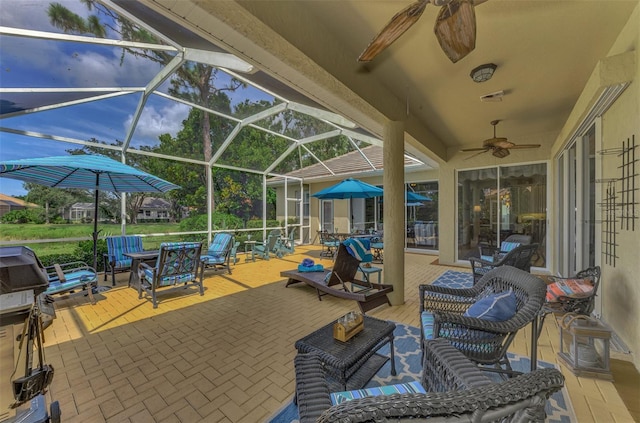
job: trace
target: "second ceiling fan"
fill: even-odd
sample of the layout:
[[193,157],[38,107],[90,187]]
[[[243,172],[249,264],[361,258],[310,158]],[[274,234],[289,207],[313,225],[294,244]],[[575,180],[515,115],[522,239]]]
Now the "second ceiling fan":
[[461,152],[478,152],[477,154],[470,156],[467,160],[480,154],[491,151],[494,156],[500,158],[506,157],[510,154],[509,149],[520,149],[539,148],[541,144],[521,144],[517,145],[506,138],[500,137],[496,137],[496,126],[501,120],[495,120],[490,123],[493,127],[493,137],[483,141],[483,146],[478,148],[462,149]]
[[432,3],[436,6],[441,6],[434,28],[435,34],[442,49],[450,60],[455,63],[475,49],[476,23],[474,6],[487,0],[417,0],[396,14],[374,38],[357,59],[362,62],[370,61],[407,31],[420,18],[428,3]]

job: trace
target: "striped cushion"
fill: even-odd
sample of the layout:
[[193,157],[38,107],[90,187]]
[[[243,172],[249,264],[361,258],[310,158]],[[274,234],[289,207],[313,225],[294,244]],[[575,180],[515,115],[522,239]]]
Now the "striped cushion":
[[232,238],[231,234],[225,233],[217,233],[214,237],[209,247],[206,255],[214,257],[220,257],[221,254],[223,258],[229,248],[229,244]]
[[575,298],[587,297],[593,292],[593,282],[589,279],[561,278],[550,278],[555,281],[555,282],[547,286],[547,291],[546,300],[549,302],[553,302],[557,301],[558,297],[563,296]]
[[122,268],[130,267],[131,263],[131,259],[123,255],[124,253],[139,252],[145,250],[143,249],[142,238],[139,236],[115,236],[106,238],[107,243],[108,253],[110,260],[115,260],[116,264],[115,267]]
[[511,251],[516,248],[520,246],[520,243],[514,242],[502,242],[501,245],[500,250],[503,252],[507,252]]
[[[191,273],[186,274],[168,275],[162,277],[159,282],[159,286],[172,285],[191,281],[196,279],[195,274]],[[144,276],[145,280],[149,283],[153,283],[153,273],[150,269],[145,269]]]
[[338,404],[355,399],[374,396],[413,393],[419,393],[424,394],[426,392],[423,386],[417,381],[412,381],[412,382],[400,384],[376,387],[357,390],[330,393],[332,405]]
[[127,268],[131,267],[132,261],[132,259],[122,259],[120,260],[116,260],[114,266],[114,267],[119,268]]
[[481,259],[485,261],[492,262],[493,262],[493,256],[481,255]]
[[426,311],[421,312],[421,319],[423,331],[424,339],[433,339],[433,334],[434,318],[433,314]]
[[64,274],[66,281],[62,283],[55,277],[51,278],[45,294],[54,294],[68,291],[86,284],[91,284],[97,282],[97,276],[95,272],[87,270],[81,270]]

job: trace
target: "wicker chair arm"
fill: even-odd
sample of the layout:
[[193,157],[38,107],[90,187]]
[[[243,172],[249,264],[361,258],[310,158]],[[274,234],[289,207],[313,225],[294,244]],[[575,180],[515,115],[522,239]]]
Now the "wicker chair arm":
[[508,320],[502,321],[494,321],[472,317],[468,317],[461,314],[446,312],[434,312],[434,334],[437,328],[444,331],[458,330],[462,333],[469,330],[475,330],[497,334],[507,334],[516,331],[523,326],[516,316]]
[[[468,390],[419,394],[398,394],[357,399],[336,405],[323,412],[316,422],[321,423],[337,422],[346,423],[381,421],[391,418],[412,418],[412,421],[424,421],[428,422],[447,421],[481,422],[498,420],[503,421],[544,421],[545,417],[543,409],[545,400],[553,393],[562,388],[564,381],[562,374],[557,369],[540,369],[502,382]],[[437,417],[447,417],[447,419],[433,419]]]

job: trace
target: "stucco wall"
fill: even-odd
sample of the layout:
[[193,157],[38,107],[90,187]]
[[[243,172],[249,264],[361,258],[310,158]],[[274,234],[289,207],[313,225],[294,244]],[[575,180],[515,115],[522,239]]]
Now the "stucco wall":
[[[624,229],[617,225],[617,258],[615,267],[605,264],[602,259],[602,283],[600,297],[602,308],[602,319],[610,325],[631,350],[636,368],[640,368],[640,221],[640,205],[635,204],[635,231]],[[635,135],[636,150],[635,154],[636,160],[640,159],[640,62],[636,54],[634,79],[630,85],[602,117],[602,149],[621,148],[623,142]],[[631,16],[629,21],[611,50],[610,56],[630,51],[637,51],[640,44],[640,4]],[[603,178],[620,178],[622,158],[615,155],[606,155],[601,158]],[[640,187],[640,176],[635,176],[635,188]],[[640,164],[636,163],[635,170],[636,174],[640,173]],[[640,204],[640,196],[636,191],[635,202]],[[622,189],[621,183],[618,183],[617,190]]]

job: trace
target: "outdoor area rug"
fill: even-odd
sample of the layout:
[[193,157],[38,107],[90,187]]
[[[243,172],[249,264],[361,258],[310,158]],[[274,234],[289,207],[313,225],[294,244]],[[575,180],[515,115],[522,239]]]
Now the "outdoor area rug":
[[[396,376],[390,376],[390,362],[386,363],[365,387],[370,387],[407,382],[420,379],[421,370],[419,340],[419,328],[398,323],[394,334],[395,352]],[[565,387],[552,396],[547,403],[546,409],[547,413],[547,422],[558,423],[569,423],[576,420]],[[272,423],[297,423],[299,418],[297,408],[290,400],[268,421]],[[509,358],[514,370],[528,372],[530,368],[530,360],[526,357],[516,355],[509,353]],[[538,368],[544,368],[555,367],[550,363],[538,361]],[[389,346],[385,345],[379,352],[384,355],[389,355]]]
[[432,282],[432,285],[438,286],[442,286],[459,289],[460,288],[471,288],[473,285],[473,275],[469,272],[456,271],[450,270],[446,270],[445,272]]

